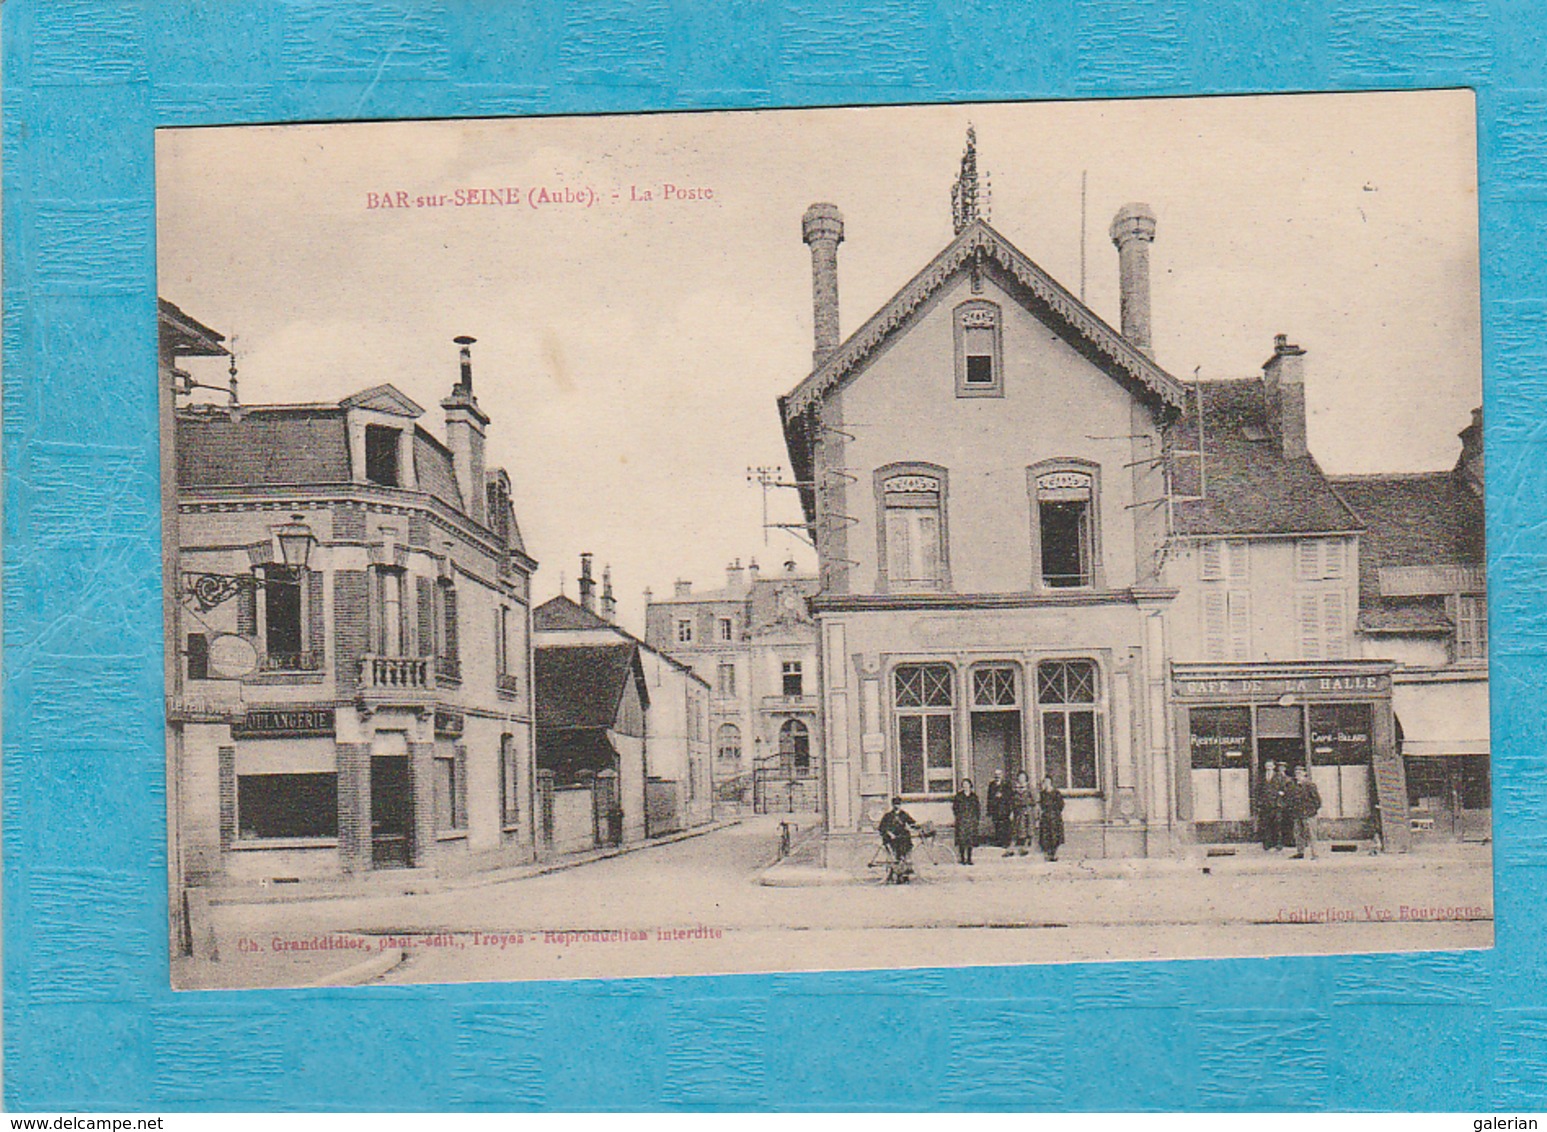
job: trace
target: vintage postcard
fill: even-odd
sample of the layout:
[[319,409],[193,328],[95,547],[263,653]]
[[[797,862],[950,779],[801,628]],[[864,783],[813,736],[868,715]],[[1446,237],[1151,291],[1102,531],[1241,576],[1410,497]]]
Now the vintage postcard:
[[1479,948],[1493,944],[1493,915],[1475,111],[1470,91],[170,129],[157,132],[156,171],[165,573],[169,923],[176,988],[539,979]]

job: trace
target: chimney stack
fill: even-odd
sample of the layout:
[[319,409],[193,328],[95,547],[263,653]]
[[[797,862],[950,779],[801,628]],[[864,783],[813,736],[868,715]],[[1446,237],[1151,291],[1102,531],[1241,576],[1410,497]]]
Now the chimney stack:
[[686,597],[691,595],[692,583],[688,580],[677,579],[674,583],[674,596],[679,597]]
[[1472,423],[1459,434],[1462,444],[1462,450],[1456,469],[1471,490],[1481,498],[1484,491],[1484,458],[1483,409],[1479,407],[1472,410]]
[[579,581],[580,606],[590,612],[596,613],[595,584],[592,572],[593,555],[587,552],[581,554],[581,569]]
[[748,568],[750,581],[755,584],[759,580],[760,568],[755,558],[750,561]]
[[603,577],[603,587],[601,601],[601,616],[610,623],[616,620],[617,603],[613,591],[610,564],[604,566]]
[[1131,202],[1118,211],[1110,226],[1110,236],[1119,253],[1120,279],[1120,318],[1122,335],[1143,354],[1153,360],[1154,354],[1152,343],[1149,252],[1156,233],[1155,215],[1147,204]]
[[741,561],[739,557],[726,567],[727,588],[731,590],[742,588],[745,579]]
[[1304,377],[1304,349],[1288,342],[1287,335],[1277,334],[1274,341],[1274,354],[1263,366],[1263,376],[1270,416],[1270,425],[1286,459],[1299,459],[1308,455]]
[[481,527],[489,525],[485,483],[485,431],[490,418],[481,411],[473,394],[470,347],[477,339],[464,335],[453,339],[459,345],[460,375],[449,396],[440,403],[445,413],[447,446],[451,450],[457,482],[468,516]]
[[811,249],[813,285],[814,332],[813,368],[819,367],[839,344],[838,281],[837,274],[837,247],[844,237],[843,218],[837,206],[829,203],[814,203],[805,212],[802,223],[803,240]]

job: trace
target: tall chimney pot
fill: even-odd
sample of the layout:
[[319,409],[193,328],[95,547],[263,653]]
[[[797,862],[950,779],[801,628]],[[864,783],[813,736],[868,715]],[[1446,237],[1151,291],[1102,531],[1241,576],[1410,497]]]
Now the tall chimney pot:
[[818,368],[839,345],[839,321],[837,259],[837,246],[844,240],[844,226],[841,213],[835,204],[814,202],[805,212],[802,222],[802,239],[811,248],[813,287],[814,332],[813,368]]
[[613,590],[610,564],[604,566],[603,575],[603,585],[601,599],[601,614],[608,622],[615,621],[617,604]]
[[581,554],[581,569],[579,583],[580,605],[588,611],[595,613],[595,584],[592,572],[593,555],[587,552]]
[[453,339],[459,345],[460,377],[441,404],[445,414],[447,447],[451,450],[454,471],[467,514],[477,525],[489,524],[485,460],[485,432],[490,418],[480,409],[472,391],[470,346],[476,339],[463,335]]
[[1149,205],[1141,203],[1130,203],[1121,208],[1112,221],[1109,234],[1119,253],[1120,281],[1120,318],[1122,336],[1153,361],[1154,355],[1152,342],[1149,251],[1156,234],[1156,219]]

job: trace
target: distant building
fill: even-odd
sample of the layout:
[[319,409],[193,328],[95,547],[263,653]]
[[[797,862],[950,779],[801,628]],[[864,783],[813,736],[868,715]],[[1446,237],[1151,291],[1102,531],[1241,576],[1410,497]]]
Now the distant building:
[[[623,791],[625,819],[631,808],[642,824],[626,821],[626,829],[643,837],[653,837],[705,824],[712,819],[713,790],[709,735],[709,686],[687,665],[646,644],[615,623],[616,609],[610,570],[605,572],[599,611],[590,554],[582,556],[579,604],[560,594],[534,610],[535,641],[539,656],[539,674],[550,670],[548,656],[552,650],[604,646],[632,649],[643,680],[642,796],[631,789]],[[582,784],[565,770],[562,759],[549,755],[551,742],[558,741],[544,714],[546,704],[563,713],[570,710],[557,700],[563,694],[555,686],[552,697],[540,686],[538,719],[540,768],[552,771],[558,789]],[[597,666],[596,677],[603,680],[610,667],[597,657],[588,662]]]
[[652,647],[688,663],[711,688],[709,725],[714,749],[714,774],[718,796],[751,803],[761,812],[816,811],[822,807],[816,632],[806,601],[817,590],[817,578],[797,573],[792,562],[779,574],[764,577],[755,561],[744,569],[739,560],[728,566],[725,588],[695,594],[689,581],[678,582],[672,596],[657,598],[647,593],[646,639]]
[[[532,693],[528,592],[536,562],[526,553],[512,507],[509,475],[484,463],[486,417],[473,394],[469,340],[462,340],[460,375],[444,402],[445,440],[418,423],[424,410],[391,385],[374,386],[336,403],[187,406],[176,410],[176,680],[169,687],[178,853],[188,885],[326,878],[408,866],[460,871],[529,860],[534,851]],[[187,316],[163,303],[163,340],[187,337]]]
[[1403,759],[1412,822],[1416,836],[1481,840],[1491,837],[1491,797],[1487,617],[1483,502],[1484,466],[1482,412],[1479,408],[1461,435],[1462,451],[1453,470],[1421,474],[1334,477],[1335,487],[1364,522],[1359,559],[1360,614],[1358,628],[1365,655],[1395,659],[1393,698],[1398,746]]

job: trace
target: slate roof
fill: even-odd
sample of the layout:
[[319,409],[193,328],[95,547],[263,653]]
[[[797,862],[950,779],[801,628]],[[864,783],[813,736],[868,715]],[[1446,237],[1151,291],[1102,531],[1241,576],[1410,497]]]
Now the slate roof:
[[[343,484],[352,482],[345,409],[328,405],[300,405],[292,406],[245,406],[235,418],[223,406],[180,411],[177,422],[178,483],[181,488]],[[452,455],[445,445],[422,428],[416,427],[413,446],[416,477],[421,489],[458,512],[466,513],[455,475]]]
[[[1197,400],[1201,398],[1203,423],[1203,499],[1175,504],[1176,534],[1183,536],[1220,535],[1261,535],[1348,532],[1360,529],[1360,519],[1341,499],[1312,456],[1286,460],[1268,424],[1267,394],[1260,379],[1196,382],[1193,405],[1177,427],[1173,439],[1174,451],[1198,450]],[[1178,496],[1199,493],[1198,460],[1180,455],[1172,461],[1173,485]]]
[[1334,487],[1360,517],[1364,531],[1360,541],[1361,629],[1368,632],[1449,632],[1453,627],[1440,597],[1381,598],[1378,574],[1383,567],[1463,565],[1479,566],[1485,562],[1483,502],[1456,471],[1413,474],[1333,477]]
[[648,695],[636,645],[630,642],[614,645],[566,645],[539,646],[535,651],[535,680],[536,718],[540,728],[610,728],[616,724],[628,679],[636,679],[641,700],[648,705]]
[[593,612],[586,609],[564,595],[559,595],[539,605],[533,612],[533,630],[573,630],[610,629],[623,633],[619,627]]

